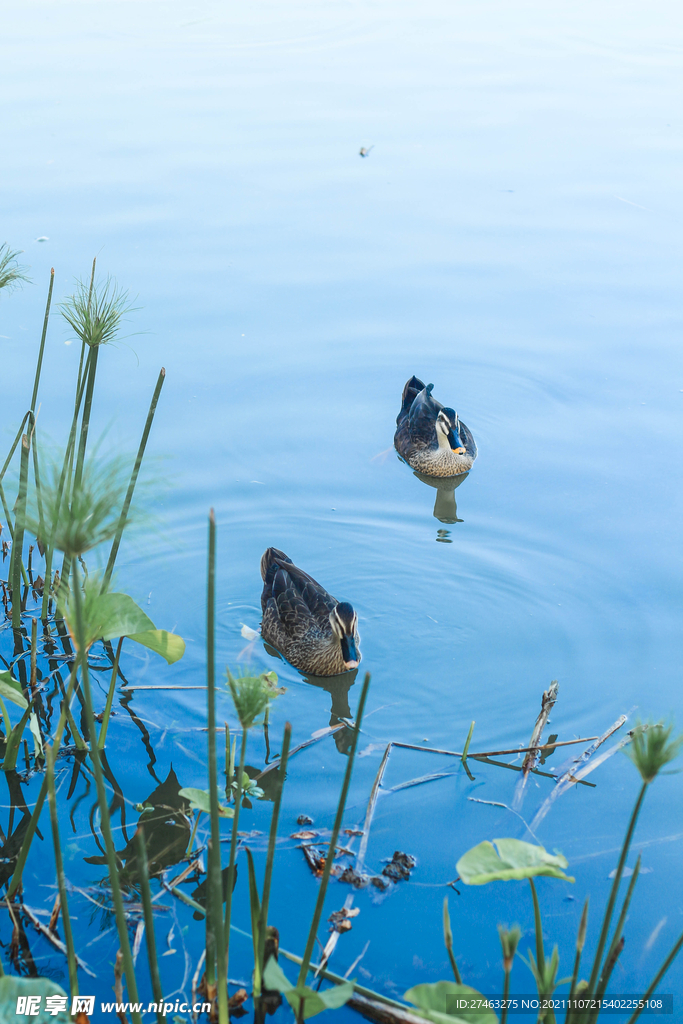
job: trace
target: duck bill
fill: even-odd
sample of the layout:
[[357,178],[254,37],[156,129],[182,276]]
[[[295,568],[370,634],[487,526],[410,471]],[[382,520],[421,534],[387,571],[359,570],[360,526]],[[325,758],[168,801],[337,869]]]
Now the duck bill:
[[360,659],[354,638],[346,635],[341,638],[342,656],[346,670],[350,670],[358,667]]

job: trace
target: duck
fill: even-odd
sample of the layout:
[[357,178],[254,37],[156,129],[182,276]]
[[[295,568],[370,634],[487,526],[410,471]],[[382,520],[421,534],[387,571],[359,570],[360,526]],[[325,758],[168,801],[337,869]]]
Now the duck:
[[397,418],[397,427],[394,438],[394,446],[401,457],[414,470],[427,476],[443,478],[458,476],[470,470],[477,456],[477,447],[472,434],[453,409],[445,407],[432,396],[433,384],[426,385],[414,375],[407,382],[403,390],[401,409]]
[[350,603],[337,601],[310,575],[296,566],[286,554],[277,548],[269,547],[261,558],[261,574],[264,584],[261,599],[263,617],[261,631],[262,639],[274,648],[295,668],[303,673],[321,677],[338,675],[358,668],[361,658],[356,612]]

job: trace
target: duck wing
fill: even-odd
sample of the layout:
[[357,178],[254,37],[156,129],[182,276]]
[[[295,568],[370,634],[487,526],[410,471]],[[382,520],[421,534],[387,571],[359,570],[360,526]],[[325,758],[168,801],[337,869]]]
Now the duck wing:
[[423,388],[414,399],[408,415],[408,423],[411,439],[419,444],[426,445],[438,444],[435,424],[439,413],[443,408],[442,404],[435,400],[432,396],[433,385],[431,384]]
[[314,578],[294,564],[291,559],[278,549],[268,548],[261,559],[261,569],[264,585],[262,596],[262,608],[264,612],[269,599],[274,598],[279,609],[281,601],[297,606],[303,616],[302,606],[306,609],[309,617],[327,625],[329,614],[338,603]]
[[405,384],[402,395],[402,403],[400,411],[396,421],[398,426],[407,417],[416,397],[426,387],[420,379],[413,375]]
[[309,608],[288,572],[284,569],[277,569],[269,587],[265,587],[262,597],[263,619],[277,622],[279,629],[283,630],[290,638],[297,639],[306,635],[314,625],[314,619]]

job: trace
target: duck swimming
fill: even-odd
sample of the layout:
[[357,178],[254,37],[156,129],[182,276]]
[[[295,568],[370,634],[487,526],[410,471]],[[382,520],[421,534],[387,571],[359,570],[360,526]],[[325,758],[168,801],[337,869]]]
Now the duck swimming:
[[401,409],[397,418],[397,427],[394,438],[394,445],[399,454],[414,470],[432,477],[451,477],[466,473],[470,470],[477,456],[477,447],[472,434],[453,409],[445,407],[432,397],[433,384],[426,385],[414,375],[406,384],[403,391]]
[[338,601],[308,574],[296,566],[286,554],[270,546],[261,558],[261,573],[264,583],[261,600],[263,615],[261,633],[264,640],[278,650],[292,666],[305,673],[322,677],[334,676],[356,668],[361,660],[356,614],[350,603]]

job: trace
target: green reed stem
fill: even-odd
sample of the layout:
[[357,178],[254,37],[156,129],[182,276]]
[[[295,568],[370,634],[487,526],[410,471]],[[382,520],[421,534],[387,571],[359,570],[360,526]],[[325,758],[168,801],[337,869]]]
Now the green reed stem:
[[68,905],[68,899],[61,848],[54,776],[54,765],[56,752],[53,746],[46,749],[46,776],[50,816],[51,822],[59,898],[64,932],[64,941],[66,946],[70,988],[72,997],[79,994],[76,957]]
[[647,1005],[648,1000],[652,997],[662,979],[678,954],[683,944],[683,934],[681,934],[659,971],[646,991],[641,998],[641,1005],[628,1020],[627,1024],[634,1024]]
[[[641,856],[639,853],[624,901],[607,954],[596,992],[596,1001],[600,1000],[604,995],[619,954],[618,948],[631,899],[640,872]],[[595,1010],[587,1016],[590,1023],[597,1020],[599,1011]]]
[[[82,340],[77,378],[77,394],[80,390],[84,378],[82,377],[83,369],[83,365],[86,347],[86,342]],[[90,310],[93,290],[94,288],[94,281],[96,266],[96,256],[93,260],[89,290],[88,301],[88,311]]]
[[453,952],[453,939],[448,906],[448,896],[444,897],[443,912],[443,920],[444,942],[446,947],[454,977],[457,984],[462,984],[460,973]]
[[118,672],[119,661],[123,642],[125,638],[121,636],[118,641],[113,668],[104,711],[103,718],[98,741],[98,746],[100,750],[104,749],[109,721],[115,690]]
[[296,987],[300,988],[304,985],[313,950],[322,913],[327,888],[334,859],[336,847],[341,826],[351,779],[351,775],[370,681],[370,674],[366,672],[360,699],[355,726],[345,774],[327,854],[316,905]]
[[648,783],[644,782],[640,791],[630,818],[629,824],[623,844],[607,907],[604,915],[602,927],[598,944],[594,959],[586,997],[590,997],[594,995],[601,967],[601,962],[607,939],[619,887],[636,824],[647,789]]
[[[214,512],[212,508],[209,517],[207,599],[207,701],[209,780],[211,842],[208,851],[209,867],[207,887],[207,970],[211,961],[209,945],[210,933],[213,928],[213,940],[211,944],[214,948],[217,971],[218,1014],[220,1024],[228,1024],[227,983],[227,969],[225,947],[225,936],[222,917],[222,887],[216,743],[215,686],[215,590],[216,528]],[[164,378],[160,375],[159,391]],[[148,425],[152,424],[148,417]]]
[[[21,442],[21,451],[19,489],[15,510],[15,518],[14,539],[12,549],[12,627],[17,632],[21,627],[22,600],[21,596],[22,568],[22,555],[25,527],[28,485],[28,473],[30,449],[30,434],[23,434]],[[29,422],[34,423],[32,413]]]
[[263,978],[267,922],[278,825],[292,730],[291,724],[287,721],[284,731],[280,761],[277,771],[277,780],[272,813],[261,904],[258,925],[257,975],[259,979],[259,991],[254,990],[255,999],[260,996],[260,980]]
[[540,908],[536,889],[534,883],[533,878],[529,878],[532,895],[534,911],[536,949],[536,959],[540,975],[543,976],[545,969],[545,961]]
[[74,478],[74,490],[80,486],[83,470],[90,421],[95,380],[96,376],[99,351],[99,346],[93,346],[90,350],[88,361],[88,366],[86,387],[78,448]]
[[[90,753],[95,779],[100,815],[100,826],[104,841],[116,920],[129,1000],[135,1004],[138,1000],[138,995],[119,876],[117,858],[112,836],[110,816],[99,751],[96,740],[97,735],[93,709],[85,643],[85,628],[83,618],[83,600],[79,575],[78,559],[73,561],[73,585],[72,589],[75,618],[77,646],[82,653],[81,664],[81,678],[84,700],[86,721],[90,740]],[[136,1024],[142,1024],[141,1012],[131,1010],[131,1014]]]
[[475,724],[474,719],[471,723],[469,731],[466,740],[461,758],[463,765],[467,763],[467,756]]
[[501,1024],[506,1024],[508,1011],[508,1003],[510,983],[510,971],[505,969],[504,974],[503,1007],[501,1014]]
[[199,822],[201,815],[201,811],[197,810],[194,821],[188,846],[186,851],[186,855],[189,855],[191,853],[195,838],[198,827]]
[[[575,959],[569,995],[570,1002],[575,995],[582,953],[584,947],[587,929],[589,902],[589,898],[587,898],[584,905],[577,935]],[[570,1004],[565,1020],[565,1024],[569,1024],[573,1015],[573,1011]]]
[[[44,776],[40,790],[17,858],[17,862],[8,887],[6,899],[10,900],[20,885],[23,872],[47,793],[47,777]],[[55,732],[52,746],[55,758],[60,748],[67,717],[66,709],[73,695],[76,683],[77,669],[79,662],[77,658],[73,665],[71,675]]]
[[[141,900],[142,901],[149,969],[153,995],[157,1006],[162,1006],[163,994],[158,965],[154,927],[153,913],[146,846],[144,836],[144,827],[139,825],[137,835],[138,870],[140,882]],[[158,1024],[165,1024],[166,1019],[164,1014],[158,1008],[156,1015]]]
[[54,281],[54,267],[51,270],[49,287],[39,352],[35,374],[33,390],[30,408],[32,413],[35,413],[35,409],[41,373],[49,316],[52,297]]
[[152,425],[158,401],[165,379],[166,370],[162,367],[156,384],[130,480],[128,489],[121,512],[117,529],[112,545],[102,584],[102,593],[104,593],[110,581],[119,548],[122,535],[128,515],[140,468],[144,455],[147,442]]
[[[54,519],[58,518],[64,494],[66,480],[70,478],[77,428],[78,416],[84,392],[85,380],[83,380],[77,388],[74,412],[58,486],[58,495],[57,506]],[[53,555],[54,551],[53,542],[55,522],[53,523],[50,538],[46,545],[45,568],[45,578],[46,586],[44,591],[41,612],[41,617],[43,621],[47,620],[50,587],[51,581]],[[64,555],[62,574],[69,561]],[[67,486],[67,502],[70,489]]]
[[28,411],[24,416],[11,447],[0,472],[0,482],[3,478],[8,468],[15,451],[21,440],[27,421],[32,414]]
[[224,923],[226,976],[228,976],[232,898],[235,876],[235,866],[237,846],[240,808],[242,797],[242,782],[246,757],[247,729],[243,727],[237,788],[235,796],[234,814],[232,828],[227,883],[226,903]]

